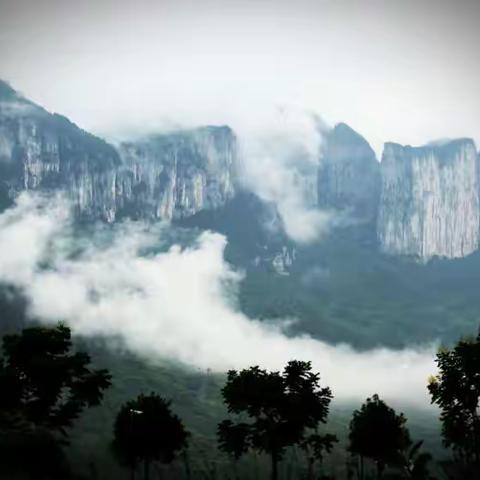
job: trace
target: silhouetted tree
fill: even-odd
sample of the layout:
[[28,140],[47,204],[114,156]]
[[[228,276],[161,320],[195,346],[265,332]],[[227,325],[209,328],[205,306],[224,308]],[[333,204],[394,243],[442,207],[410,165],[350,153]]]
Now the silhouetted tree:
[[317,433],[312,433],[305,438],[299,445],[306,454],[308,465],[308,471],[307,476],[308,480],[314,480],[314,467],[316,462],[322,464],[324,453],[330,453],[337,440],[336,436],[330,434],[320,435]]
[[53,328],[35,327],[24,329],[20,334],[8,335],[3,338],[3,356],[0,360],[0,409],[4,423],[10,419],[14,423],[24,423],[32,427],[41,427],[51,431],[57,431],[66,436],[67,430],[86,407],[98,405],[103,397],[103,391],[111,385],[111,377],[107,370],[89,370],[90,358],[88,354],[81,352],[69,353],[72,346],[70,329],[62,325]]
[[372,398],[368,398],[359,410],[354,411],[350,426],[348,451],[359,460],[359,478],[363,480],[365,476],[364,459],[370,459],[375,463],[377,471],[377,477],[381,478],[386,466],[402,466],[402,454],[411,444],[408,431],[405,426],[406,419],[403,414],[397,415],[395,411],[387,405],[375,394]]
[[[16,458],[21,462],[22,469],[36,469],[35,478],[42,478],[42,466],[49,467],[60,465],[63,452],[60,444],[66,442],[68,435],[68,429],[86,407],[98,405],[103,397],[104,390],[110,386],[111,375],[105,370],[93,370],[89,368],[90,358],[86,353],[70,352],[72,346],[70,330],[66,326],[61,325],[52,328],[36,327],[24,329],[20,334],[6,335],[3,339],[3,355],[0,359],[0,419],[1,439],[5,460],[1,464],[14,463]],[[66,478],[63,472],[59,478]]]
[[[218,425],[219,446],[224,451],[238,458],[250,449],[268,453],[271,457],[272,469],[271,479],[278,479],[278,463],[282,458],[287,447],[307,441],[307,435],[315,433],[320,423],[326,423],[332,394],[329,388],[320,388],[319,383],[319,375],[312,372],[310,362],[290,361],[282,372],[268,372],[256,366],[240,371],[229,371],[226,384],[222,390],[224,400],[230,414],[247,414],[250,418],[250,422],[241,422],[235,423],[230,420],[225,420]],[[321,449],[330,449],[336,438],[330,435],[323,436],[316,434],[315,445],[317,454]]]
[[474,339],[460,340],[452,350],[444,348],[437,353],[436,361],[439,372],[437,376],[431,377],[428,387],[432,401],[441,408],[442,434],[445,446],[452,448],[456,459],[470,475],[479,474],[480,468],[480,334]]
[[149,478],[150,465],[156,461],[165,464],[171,463],[179,452],[187,446],[189,435],[179,417],[173,414],[170,408],[170,402],[153,393],[147,396],[141,394],[136,400],[130,401],[122,406],[115,421],[113,447],[119,461],[131,469],[131,476],[133,480],[139,462],[143,462],[145,480]]

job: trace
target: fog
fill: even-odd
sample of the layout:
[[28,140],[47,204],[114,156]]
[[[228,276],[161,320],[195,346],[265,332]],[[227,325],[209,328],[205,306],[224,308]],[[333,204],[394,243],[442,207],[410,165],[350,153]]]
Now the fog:
[[243,275],[224,260],[225,238],[217,233],[203,232],[188,248],[175,245],[163,252],[155,248],[167,234],[166,226],[160,223],[153,225],[126,222],[110,227],[99,227],[94,235],[83,238],[74,233],[68,205],[61,197],[50,199],[23,193],[17,200],[16,205],[0,215],[0,281],[17,287],[27,296],[29,315],[46,323],[66,321],[76,334],[106,338],[116,348],[120,345],[151,362],[166,358],[180,362],[187,367],[212,370],[218,372],[257,364],[270,369],[280,369],[290,359],[311,360],[315,369],[321,372],[322,382],[331,386],[338,400],[361,400],[376,392],[388,400],[423,407],[428,405],[426,386],[428,376],[435,372],[434,359],[435,346],[395,351],[384,348],[359,352],[347,345],[331,345],[304,335],[289,337],[282,330],[283,322],[263,322],[245,315],[238,308],[237,293]]
[[326,128],[314,114],[292,107],[279,106],[270,108],[266,106],[252,118],[240,114],[231,120],[238,138],[240,163],[239,176],[243,185],[264,200],[275,205],[281,218],[286,234],[298,243],[307,243],[322,237],[332,226],[333,220],[330,214],[319,209],[317,199],[318,193],[317,176],[318,166],[321,154],[321,146]]
[[296,0],[106,0],[0,0],[0,76],[47,109],[65,114],[84,128],[110,138],[171,126],[228,123],[241,111],[243,117],[254,121],[265,105],[289,104],[318,113],[331,125],[343,121],[367,137],[379,157],[385,140],[416,145],[438,138],[470,136],[480,142],[479,80],[480,74],[478,58],[480,3],[476,0]]

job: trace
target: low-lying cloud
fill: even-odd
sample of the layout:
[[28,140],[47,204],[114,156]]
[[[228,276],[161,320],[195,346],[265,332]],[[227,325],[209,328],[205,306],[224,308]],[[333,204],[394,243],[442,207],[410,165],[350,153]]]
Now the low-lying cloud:
[[330,215],[318,208],[318,192],[317,177],[322,137],[317,118],[305,111],[293,108],[276,107],[271,109],[267,108],[246,122],[239,121],[243,116],[238,116],[234,125],[238,133],[244,185],[257,194],[260,198],[276,205],[287,235],[298,243],[308,243],[313,241],[323,234],[330,227]]
[[174,359],[192,367],[220,371],[257,364],[272,369],[279,369],[290,359],[311,360],[322,375],[322,381],[331,386],[337,399],[358,401],[376,392],[388,399],[427,406],[426,385],[428,375],[434,372],[433,348],[394,351],[382,348],[359,353],[347,345],[333,346],[307,336],[287,337],[280,327],[248,317],[237,308],[236,293],[243,276],[224,261],[225,236],[205,231],[188,247],[173,246],[165,251],[154,250],[167,230],[163,224],[148,226],[141,223],[126,223],[98,229],[96,234],[83,240],[75,235],[67,208],[60,198],[53,200],[21,194],[14,207],[0,214],[0,281],[17,286],[24,292],[29,302],[30,314],[44,322],[66,321],[77,334],[120,340],[125,347],[146,359]]

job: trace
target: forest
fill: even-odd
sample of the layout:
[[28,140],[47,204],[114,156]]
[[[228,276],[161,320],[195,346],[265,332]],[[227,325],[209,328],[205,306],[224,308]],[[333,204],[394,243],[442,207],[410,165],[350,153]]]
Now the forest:
[[[115,409],[103,405],[104,414],[111,417],[110,431],[103,431],[102,440],[112,466],[100,469],[92,459],[81,459],[72,445],[78,438],[82,418],[101,408],[107,392],[115,382],[115,377],[109,369],[93,363],[86,344],[73,338],[70,330],[64,323],[52,326],[31,325],[3,335],[0,368],[0,476],[7,479],[97,479],[104,478],[157,479],[248,479],[269,478],[273,480],[316,479],[474,479],[480,476],[480,336],[460,339],[452,348],[441,348],[436,355],[437,372],[426,384],[432,404],[438,409],[443,443],[449,455],[440,459],[427,450],[422,438],[415,438],[409,430],[406,416],[396,411],[374,393],[352,412],[348,422],[341,427],[329,423],[330,408],[335,401],[334,394],[308,362],[291,360],[279,371],[268,371],[259,366],[229,371],[220,384],[216,380],[208,388],[217,388],[224,418],[209,427],[216,441],[207,444],[208,452],[198,449],[203,440],[177,413],[177,405],[161,391],[151,391],[144,387]],[[335,456],[339,449],[345,451],[345,456]],[[202,462],[202,456],[209,456],[208,463]],[[344,465],[337,465],[341,458],[346,458]],[[92,353],[99,351],[92,345]]]

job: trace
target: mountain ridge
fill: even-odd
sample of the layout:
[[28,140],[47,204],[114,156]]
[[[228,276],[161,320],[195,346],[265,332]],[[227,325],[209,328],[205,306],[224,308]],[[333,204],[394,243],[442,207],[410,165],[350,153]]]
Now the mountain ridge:
[[[109,222],[125,217],[169,220],[190,217],[202,211],[222,208],[243,189],[237,179],[239,160],[236,133],[227,125],[212,125],[151,135],[114,146],[102,139],[80,128],[64,116],[49,112],[17,93],[8,83],[0,81],[0,203],[5,204],[23,190],[47,190],[64,189],[73,202],[78,216],[89,220],[100,219]],[[317,207],[345,215],[354,222],[367,223],[376,233],[380,251],[386,254],[411,256],[426,260],[436,256],[451,258],[463,257],[478,249],[480,242],[479,160],[474,141],[469,138],[459,138],[440,143],[414,147],[386,141],[380,163],[366,139],[346,124],[340,123],[324,133],[325,139],[315,171],[317,187]]]

